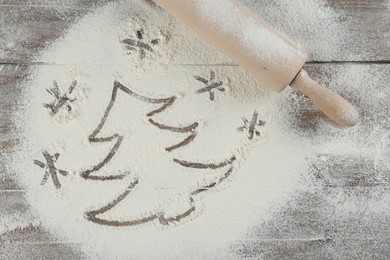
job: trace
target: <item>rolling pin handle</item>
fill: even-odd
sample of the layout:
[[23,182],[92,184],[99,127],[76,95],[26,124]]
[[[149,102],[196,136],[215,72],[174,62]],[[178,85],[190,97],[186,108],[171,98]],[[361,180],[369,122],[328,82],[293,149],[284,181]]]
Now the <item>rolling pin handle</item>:
[[309,77],[306,71],[302,69],[290,85],[292,87],[297,90],[301,92],[312,100],[315,105],[326,115],[335,122],[340,125],[345,126],[354,126],[359,120],[359,116],[358,112],[353,105],[352,105],[338,94],[320,85]]

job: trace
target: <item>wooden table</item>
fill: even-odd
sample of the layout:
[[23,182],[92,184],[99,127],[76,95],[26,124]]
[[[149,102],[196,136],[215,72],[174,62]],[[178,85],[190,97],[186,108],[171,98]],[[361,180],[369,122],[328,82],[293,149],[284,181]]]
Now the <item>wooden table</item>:
[[[236,251],[239,256],[250,258],[279,259],[390,259],[390,168],[374,168],[374,160],[370,157],[355,156],[348,154],[318,155],[318,162],[313,164],[308,174],[319,181],[315,187],[299,187],[302,191],[287,208],[280,209],[275,215],[272,221],[261,224],[251,236],[250,240],[237,242]],[[17,228],[11,232],[0,234],[0,259],[11,256],[15,259],[80,259],[84,258],[77,244],[60,241],[39,225],[38,219],[35,223],[24,223],[23,219],[32,214],[23,196],[24,191],[15,180],[12,172],[8,172],[1,155],[10,151],[18,141],[11,136],[15,126],[11,115],[18,109],[20,87],[33,67],[51,65],[31,62],[38,52],[56,39],[80,17],[111,0],[0,0],[0,179],[0,219],[17,219],[26,225],[22,228]],[[352,102],[361,105],[362,120],[371,129],[381,129],[383,135],[390,131],[390,0],[328,0],[329,6],[344,13],[343,26],[349,29],[350,34],[342,54],[334,57],[322,55],[321,47],[308,49],[312,56],[306,67],[312,74],[314,78],[318,78],[325,73],[347,67],[359,66],[367,68],[371,75],[381,75],[374,84],[362,81],[360,87],[377,87],[384,95],[382,102],[368,106],[352,93],[341,93],[352,97]],[[319,114],[307,101],[297,107],[297,116],[292,118],[290,123],[295,127],[305,129],[307,135],[315,135],[319,132],[317,126]],[[333,215],[341,203],[348,203],[354,206],[354,210]],[[388,177],[379,179],[374,177],[384,173]],[[322,161],[320,156],[328,156],[326,162]]]

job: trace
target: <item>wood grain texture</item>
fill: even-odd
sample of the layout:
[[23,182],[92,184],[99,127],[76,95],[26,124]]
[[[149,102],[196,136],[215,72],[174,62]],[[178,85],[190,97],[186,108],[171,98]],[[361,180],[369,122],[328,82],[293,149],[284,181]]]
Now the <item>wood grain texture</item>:
[[[389,62],[390,58],[390,14],[387,0],[376,0],[372,1],[356,0],[330,0],[324,1],[326,4],[323,9],[328,5],[338,18],[337,25],[327,22],[325,17],[323,22],[321,19],[325,16],[319,16],[317,21],[313,17],[303,20],[315,24],[301,24],[300,26],[292,24],[288,20],[280,18],[287,12],[286,8],[278,5],[278,1],[265,1],[265,2],[254,0],[242,0],[257,13],[261,15],[265,20],[304,46],[309,56],[309,61],[323,61],[327,62],[342,61],[372,61],[376,62],[381,61]],[[296,13],[297,17],[306,12],[311,13],[317,10],[309,9],[317,4],[303,4],[298,6],[303,9]],[[264,6],[268,3],[276,10],[272,12],[267,12]],[[328,44],[332,44],[339,50],[332,51],[326,48]],[[339,38],[343,38],[341,42],[333,42],[332,37]],[[343,35],[338,35],[339,28],[343,30]],[[295,31],[285,31],[285,26]],[[321,31],[314,31],[319,27]],[[278,17],[274,18],[274,12]],[[288,13],[288,18],[292,15]],[[328,38],[322,36],[324,35],[328,36]],[[324,23],[323,27],[320,23]]]
[[[390,179],[390,169],[376,166],[374,157],[360,157],[348,154],[335,155],[318,153],[307,175],[313,180],[313,185],[300,187],[288,206],[275,211],[272,222],[259,224],[249,235],[247,240],[237,242],[234,248],[239,257],[273,259],[388,259],[390,255]],[[20,91],[31,70],[39,66],[52,66],[54,65],[32,62],[47,45],[63,35],[66,30],[81,17],[110,0],[0,0],[0,76],[0,219],[10,218],[17,219],[20,224],[12,231],[0,234],[0,259],[48,259],[85,259],[80,249],[81,241],[64,241],[53,236],[42,227],[38,218],[30,225],[23,220],[32,218],[33,214],[24,197],[24,188],[19,186],[14,177],[15,173],[9,172],[3,160],[20,141],[11,134],[15,129],[13,119],[18,108]],[[344,15],[342,24],[349,29],[350,35],[344,44],[345,48],[342,56],[331,56],[319,60],[312,57],[321,56],[321,47],[310,49],[313,64],[309,64],[305,67],[313,77],[344,95],[350,97],[352,102],[359,106],[365,129],[390,129],[389,105],[390,89],[390,57],[390,19],[389,2],[385,0],[329,0],[329,5],[336,10],[342,11]],[[333,132],[321,132],[321,122],[324,118],[305,97],[293,92],[287,99],[286,106],[294,112],[289,120],[284,122],[285,126],[297,128],[301,136],[329,135]],[[374,104],[349,90],[336,85],[324,76],[340,70],[364,66],[371,75],[385,75],[374,84],[362,81],[360,87],[383,93],[383,98]],[[367,132],[360,135],[369,142],[377,142],[381,136],[373,137]],[[357,60],[360,64],[349,64]],[[347,205],[353,205],[352,209],[347,209]]]
[[390,61],[390,17],[389,4],[387,0],[366,1],[362,0],[331,0],[329,3],[331,7],[344,12],[344,20],[342,25],[348,28],[350,35],[346,40],[344,49],[345,57],[341,57],[333,60],[338,61],[351,61],[355,60],[370,61]]

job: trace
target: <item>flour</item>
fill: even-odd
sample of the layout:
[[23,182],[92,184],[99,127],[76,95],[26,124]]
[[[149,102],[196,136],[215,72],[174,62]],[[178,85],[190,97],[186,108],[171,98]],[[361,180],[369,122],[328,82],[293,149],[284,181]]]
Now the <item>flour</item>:
[[241,1],[247,5],[250,9],[261,15],[263,19],[296,41],[302,44],[309,55],[309,59],[316,60],[336,60],[343,55],[343,51],[345,47],[345,42],[349,36],[349,32],[340,23],[344,15],[342,12],[335,13],[333,9],[329,7],[326,1],[312,1],[308,0],[294,1],[284,1],[264,0],[262,5],[256,4],[256,1],[248,0]]
[[[336,136],[342,136],[345,130],[323,124],[324,133],[315,141],[287,124],[291,108],[279,105],[289,98],[290,92],[279,95],[261,86],[241,68],[234,66],[212,66],[214,62],[227,61],[224,57],[162,11],[137,0],[108,4],[85,17],[64,36],[47,49],[37,60],[57,64],[41,67],[32,74],[23,93],[24,103],[18,118],[18,135],[22,143],[19,151],[13,155],[12,170],[18,173],[18,179],[27,190],[26,198],[39,216],[44,226],[63,241],[80,243],[86,255],[92,259],[121,259],[180,258],[237,258],[229,246],[243,237],[253,225],[270,217],[270,208],[288,203],[288,197],[300,183],[307,167],[307,159],[317,152],[335,149],[335,142],[327,142],[326,135],[329,131]],[[353,130],[349,130],[342,139],[338,139],[340,150],[348,147],[355,152]],[[62,99],[66,101],[55,114],[49,105]],[[211,66],[183,65],[205,62]],[[341,71],[334,84],[342,81]],[[328,21],[334,17],[326,10]],[[211,83],[219,86],[207,90]],[[70,89],[75,80],[74,91]]]
[[[286,40],[284,41],[276,34],[267,28],[259,26],[255,21],[248,20],[244,13],[241,13],[234,10],[237,8],[233,1],[226,1],[222,0],[210,1],[203,0],[199,1],[196,1],[197,9],[203,18],[209,26],[214,27],[221,28],[221,34],[236,35],[239,40],[238,46],[242,46],[243,51],[250,53],[250,55],[262,60],[266,64],[278,63],[282,60],[288,64],[295,57],[296,50],[291,46],[285,43],[290,41]],[[221,6],[223,6],[223,10],[221,10]]]

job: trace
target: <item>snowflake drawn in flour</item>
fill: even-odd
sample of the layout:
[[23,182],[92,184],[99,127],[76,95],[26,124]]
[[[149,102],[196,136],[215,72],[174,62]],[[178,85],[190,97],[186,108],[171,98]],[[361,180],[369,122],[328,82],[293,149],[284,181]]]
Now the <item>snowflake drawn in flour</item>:
[[46,163],[42,162],[38,160],[34,160],[34,163],[38,166],[44,169],[45,169],[45,173],[41,183],[41,185],[44,185],[51,176],[52,179],[54,184],[57,189],[61,188],[61,185],[59,181],[57,173],[59,173],[64,176],[68,176],[68,172],[60,169],[55,168],[55,163],[58,159],[60,155],[59,153],[53,154],[55,155],[50,155],[47,151],[43,151],[42,154],[46,161]]
[[213,69],[211,69],[209,79],[204,78],[200,76],[194,76],[194,78],[198,81],[202,82],[205,86],[196,91],[197,94],[207,93],[208,91],[210,100],[213,101],[215,98],[215,90],[220,90],[218,91],[224,92],[226,88],[222,87],[223,83],[222,81],[218,81],[216,78],[216,71]]
[[51,116],[56,115],[59,111],[61,108],[66,107],[68,111],[72,110],[70,103],[74,102],[77,98],[70,98],[69,95],[71,95],[75,88],[77,84],[77,81],[73,81],[69,88],[67,92],[63,94],[61,94],[60,89],[56,80],[54,80],[53,83],[53,87],[49,89],[47,89],[47,92],[54,97],[54,101],[50,103],[46,104],[43,106],[51,110],[50,114],[53,115]]
[[244,124],[244,126],[238,128],[238,131],[244,132],[242,131],[247,131],[249,140],[250,139],[253,139],[254,136],[260,136],[260,131],[256,129],[260,126],[263,126],[267,123],[259,119],[259,115],[257,111],[255,110],[250,121],[244,117],[242,120],[243,120]]
[[136,36],[134,37],[124,39],[122,42],[130,52],[134,51],[138,52],[139,56],[139,57],[142,61],[146,56],[147,53],[154,52],[154,51],[153,47],[158,44],[160,43],[160,39],[145,40],[144,37],[144,29],[141,28],[136,31]]

